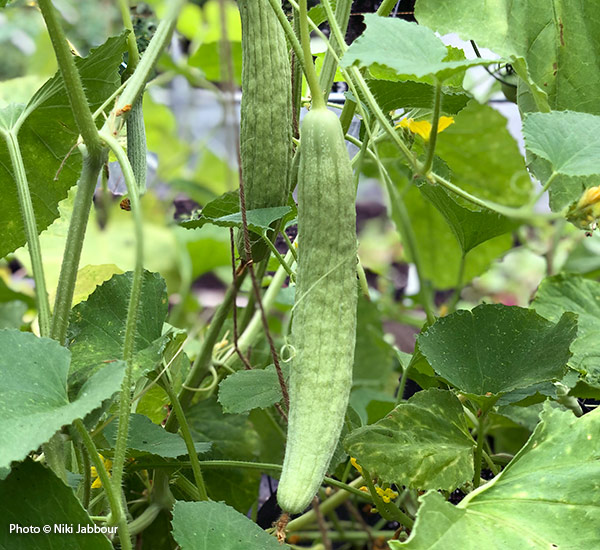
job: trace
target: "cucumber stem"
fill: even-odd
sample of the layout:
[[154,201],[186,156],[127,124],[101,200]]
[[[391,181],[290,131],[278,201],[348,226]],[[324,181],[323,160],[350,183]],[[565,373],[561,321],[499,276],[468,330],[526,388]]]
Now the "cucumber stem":
[[317,75],[312,58],[312,54],[310,48],[310,39],[308,25],[307,0],[300,0],[299,4],[301,44],[302,46],[305,65],[305,71],[312,98],[312,106],[316,109],[326,109],[326,104],[324,99],[322,90],[320,88]]

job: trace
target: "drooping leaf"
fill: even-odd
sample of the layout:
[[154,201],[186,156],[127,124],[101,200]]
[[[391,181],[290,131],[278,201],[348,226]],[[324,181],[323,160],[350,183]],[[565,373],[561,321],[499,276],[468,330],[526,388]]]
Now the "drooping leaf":
[[[128,440],[127,445],[129,455],[134,457],[144,454],[151,454],[167,458],[175,458],[188,454],[184,439],[179,435],[168,432],[163,428],[155,424],[146,416],[139,414],[131,414],[130,419]],[[118,426],[118,421],[109,423],[102,432],[113,449],[116,441]],[[194,448],[198,454],[208,452],[211,446],[210,442],[194,442]]]
[[583,381],[600,389],[600,283],[572,274],[568,275],[558,275],[545,279],[540,285],[531,306],[541,315],[553,322],[557,321],[565,312],[572,312],[578,315],[578,330],[577,337],[570,348],[573,354],[569,361],[569,365],[580,372]]
[[470,209],[460,203],[440,186],[425,183],[419,186],[421,192],[438,210],[446,220],[457,240],[463,253],[465,254],[480,244],[492,238],[514,230],[520,224],[511,219],[487,209]]
[[374,424],[357,429],[345,439],[344,445],[349,454],[357,459],[359,464],[384,481],[419,489],[440,489],[451,491],[473,477],[473,452],[475,443],[469,433],[461,403],[449,390],[428,389],[417,393],[407,401],[400,404],[384,418]]
[[548,321],[532,310],[511,306],[482,304],[470,311],[461,310],[446,317],[440,318],[424,332],[419,335],[418,340],[420,350],[437,373],[462,392],[476,396],[483,396],[487,393],[502,394],[518,388],[525,388],[543,381],[561,379],[566,370],[566,366],[571,354],[569,347],[577,335],[577,323],[575,314],[566,313],[555,323]]
[[67,395],[67,378],[71,353],[56,341],[15,330],[0,330],[0,376],[3,382],[0,388],[0,467],[8,467],[12,461],[22,460],[28,453],[47,441],[64,425],[70,424],[76,419],[83,418],[119,390],[124,373],[124,362],[118,361],[108,364],[88,379],[75,399],[70,401]]
[[492,63],[478,58],[446,61],[448,50],[438,37],[428,28],[400,19],[382,17],[374,14],[366,14],[364,18],[367,28],[359,38],[354,41],[341,60],[342,67],[356,66],[369,68],[372,76],[385,80],[413,80],[431,83],[436,79],[443,81],[458,73],[464,72],[468,67]]
[[523,132],[527,149],[531,152],[549,161],[554,172],[568,176],[600,176],[600,168],[598,158],[600,151],[600,116],[580,112],[566,111],[557,111],[549,113],[533,113],[528,115],[523,122]]
[[[0,530],[0,548],[15,550],[51,550],[55,548],[66,550],[111,550],[113,546],[104,533],[77,533],[80,528],[93,528],[94,524],[71,489],[50,470],[39,463],[28,460],[15,467],[7,478],[0,482],[0,513],[3,519],[4,528]],[[35,526],[40,528],[40,534],[10,532],[10,524],[20,526]],[[63,526],[72,527],[73,533],[59,531]],[[44,534],[43,526],[51,526],[50,534]]]
[[[371,79],[368,83],[371,91],[384,112],[389,112],[400,108],[407,109],[419,108],[424,109],[430,109],[433,104],[434,87],[428,84],[414,81],[396,82]],[[454,90],[445,86],[442,90],[442,113],[449,115],[453,115],[461,111],[472,98],[467,92]]]
[[392,550],[440,550],[448,548],[460,548],[466,550],[481,549],[483,540],[486,550],[528,549],[535,550],[594,548],[598,540],[597,526],[600,519],[600,492],[596,481],[600,475],[599,445],[600,437],[600,411],[596,410],[579,418],[568,412],[555,409],[546,403],[539,423],[529,440],[500,475],[470,494],[456,506],[444,501],[443,495],[431,491],[422,498],[414,530],[406,542],[388,541]]
[[[106,362],[121,358],[123,354],[123,344],[133,273],[127,272],[121,275],[115,275],[96,289],[87,300],[74,307],[71,314],[67,338],[72,357],[70,372],[70,385],[77,386]],[[168,305],[165,282],[158,274],[144,271],[142,290],[134,350],[134,363],[141,368],[152,368],[160,357],[159,353],[163,346],[161,338],[163,325],[168,309]]]
[[252,521],[232,508],[221,502],[189,502],[177,501],[173,509],[173,535],[182,550],[289,550],[289,546],[285,544],[280,544],[274,536],[268,534]]
[[[242,227],[242,218],[239,203],[239,191],[231,191],[224,194],[210,202],[193,218],[182,222],[181,225],[187,229],[193,229],[200,228],[208,223],[223,227]],[[296,209],[292,198],[289,206],[258,209],[246,211],[246,219],[249,230],[260,234],[265,230],[276,220],[284,218],[289,219],[296,216]]]
[[[26,240],[9,151],[6,139],[18,140],[24,163],[39,232],[45,229],[58,215],[58,202],[66,197],[68,189],[76,183],[81,165],[81,157],[77,149],[67,157],[79,135],[60,72],[44,84],[25,107],[9,106],[0,111],[0,195],[0,258],[24,244]],[[103,45],[92,51],[88,57],[75,59],[90,106],[95,111],[114,91],[120,84],[118,69],[126,46],[126,35],[109,38]],[[62,169],[60,164],[66,159]]]
[[[240,370],[234,373],[223,380],[219,386],[219,400],[225,413],[244,413],[256,408],[265,408],[281,401],[282,397],[281,388],[274,365],[271,365],[265,369]],[[282,370],[286,379],[289,371],[289,366],[284,364]]]
[[[423,268],[424,276],[432,282],[435,288],[442,289],[454,288],[457,284],[460,270],[461,249],[454,234],[443,216],[429,201],[424,198],[415,186],[403,195],[410,220],[415,234],[418,250]],[[509,235],[501,235],[482,244],[468,254],[462,279],[463,283],[484,272],[494,260],[511,248],[512,240]],[[392,215],[395,208],[392,204]]]

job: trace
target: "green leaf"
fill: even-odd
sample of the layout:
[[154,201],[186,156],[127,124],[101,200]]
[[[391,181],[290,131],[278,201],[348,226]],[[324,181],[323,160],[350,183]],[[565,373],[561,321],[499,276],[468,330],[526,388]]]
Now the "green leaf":
[[[406,109],[420,108],[430,110],[433,104],[434,87],[429,84],[411,81],[397,82],[369,79],[369,87],[379,105],[384,112],[390,112],[401,108]],[[467,92],[457,91],[451,88],[443,87],[442,92],[442,112],[447,115],[454,115],[463,109],[472,98]]]
[[407,401],[400,404],[383,419],[372,425],[359,428],[346,437],[344,446],[350,455],[356,458],[359,464],[384,481],[417,489],[440,489],[451,491],[472,478],[474,473],[473,458],[474,442],[469,433],[460,401],[448,390],[429,389],[417,393]]
[[600,30],[600,21],[595,3],[583,2],[576,10],[568,0],[514,2],[510,0],[497,0],[493,2],[485,0],[457,0],[450,2],[440,2],[436,0],[418,0],[415,7],[415,16],[420,23],[442,34],[457,33],[465,40],[473,39],[481,47],[489,48],[501,56],[511,60],[513,67],[521,78],[527,81],[534,98],[524,98],[519,89],[519,106],[522,112],[572,109],[600,115],[600,106],[597,100],[597,91],[600,86],[600,72],[587,65],[588,59],[596,59],[600,54],[600,45],[596,38]]
[[365,386],[382,390],[389,389],[389,379],[392,374],[393,363],[395,354],[393,348],[384,338],[381,313],[376,303],[368,300],[360,294],[358,301],[357,310],[357,324],[353,371],[353,386]]
[[527,149],[550,162],[554,171],[567,176],[585,176],[600,175],[600,167],[597,160],[600,155],[600,116],[585,113],[569,111],[557,111],[549,113],[533,113],[528,115],[523,122],[523,132]]
[[77,419],[83,418],[119,390],[124,374],[125,363],[119,361],[110,363],[87,380],[77,397],[70,402],[67,395],[67,377],[70,360],[70,352],[53,340],[14,330],[0,330],[0,377],[3,381],[0,390],[0,467],[8,467],[12,461],[21,460],[30,452],[49,440],[56,431]]
[[437,136],[436,154],[443,159],[452,172],[451,179],[453,183],[479,197],[503,204],[514,206],[519,206],[528,202],[532,187],[532,183],[516,141],[506,129],[507,119],[489,106],[472,101],[468,106],[457,114],[454,123]]
[[[72,358],[69,380],[70,385],[77,386],[106,362],[121,358],[123,354],[122,348],[133,275],[132,271],[115,275],[96,289],[87,300],[74,307],[71,313],[67,339]],[[163,325],[168,311],[168,304],[165,282],[159,274],[144,271],[134,350],[134,362],[139,369],[153,368],[160,355],[163,345],[161,337]]]
[[[453,288],[457,285],[460,268],[461,249],[454,234],[445,219],[430,201],[425,199],[414,185],[403,197],[408,211],[410,221],[414,231],[425,278],[431,281],[436,288],[441,289]],[[464,283],[483,273],[495,259],[511,248],[512,240],[509,235],[502,235],[483,243],[467,255],[465,268],[462,281]]]
[[[58,73],[38,90],[26,107],[9,106],[0,111],[0,200],[0,258],[23,245],[26,241],[13,173],[12,165],[5,140],[17,135],[24,163],[33,202],[37,225],[40,232],[59,216],[57,203],[66,197],[68,189],[78,181],[81,164],[81,157],[78,150],[74,150],[61,168],[61,164],[67,157],[79,135],[60,73]],[[126,35],[109,38],[103,45],[92,51],[87,58],[75,58],[90,107],[95,110],[109,97],[120,84],[118,69],[126,46]]]
[[[57,548],[64,550],[111,550],[113,546],[103,533],[77,533],[79,528],[94,527],[94,524],[70,487],[66,485],[49,469],[38,463],[29,460],[13,468],[8,478],[0,482],[0,513],[4,525],[0,533],[0,548],[15,550],[51,550]],[[40,528],[40,534],[23,534],[11,533],[9,527],[12,523],[21,526],[35,526]],[[73,527],[73,533],[59,533],[56,529],[62,526]],[[47,524],[52,530],[50,535],[44,535],[42,529]]]
[[[281,401],[282,395],[277,373],[273,364],[264,369],[241,370],[234,373],[223,380],[219,386],[219,400],[225,413],[244,413],[256,408],[266,408]],[[284,364],[282,369],[285,379],[289,374],[289,366]]]
[[[80,263],[82,271],[89,265],[113,264],[123,271],[133,270],[135,265],[135,256],[134,223],[131,213],[119,209],[119,203],[115,202],[109,209],[110,222],[101,230],[94,207],[90,213]],[[173,280],[173,273],[178,267],[178,238],[172,225],[168,225],[168,206],[163,205],[152,193],[146,193],[141,200],[144,218],[144,234],[145,238],[144,257],[144,265],[146,269],[160,273],[167,278],[171,274],[169,283],[178,283],[179,279]],[[71,219],[76,186],[69,191],[68,198],[58,204],[61,216],[45,231],[40,235],[40,245],[43,251],[44,267],[48,288],[52,289],[57,287],[68,230]],[[31,273],[30,260],[27,246],[14,252],[17,258]],[[229,243],[227,234],[227,243],[224,247],[227,254],[228,266],[230,262]]]
[[[191,430],[195,440],[212,442],[212,450],[206,455],[206,459],[249,460],[255,460],[258,455],[260,442],[257,434],[246,416],[225,414],[216,399],[211,398],[192,405],[187,415]],[[225,470],[213,469],[203,472],[209,495],[214,500],[223,500],[242,513],[246,513],[257,497],[261,474],[255,470],[229,468]]]
[[392,550],[439,550],[449,548],[459,548],[465,550],[480,550],[483,540],[486,550],[530,549],[536,550],[593,548],[597,543],[600,518],[600,493],[597,489],[597,481],[600,475],[600,461],[598,457],[598,443],[600,439],[600,411],[596,410],[578,419],[570,412],[553,409],[546,403],[539,423],[529,440],[500,475],[470,494],[456,506],[446,502],[440,493],[429,492],[422,498],[414,530],[406,542],[389,541]]
[[[132,414],[130,418],[129,433],[127,445],[129,455],[134,457],[146,454],[156,455],[165,458],[175,458],[189,454],[184,441],[180,434],[174,434],[155,424],[146,416],[139,414]],[[109,424],[104,428],[103,433],[111,447],[114,448],[116,440],[118,427],[118,420]],[[198,454],[204,453],[210,450],[211,444],[207,442],[195,442],[194,446]]]
[[567,312],[555,323],[548,321],[532,310],[511,306],[482,304],[470,311],[461,310],[446,317],[440,318],[418,337],[419,348],[436,372],[461,392],[481,397],[487,394],[502,394],[518,388],[524,388],[543,381],[560,379],[566,371],[566,365],[571,355],[569,347],[577,335],[576,315]]
[[[293,210],[289,205],[284,207],[276,207],[248,210],[246,214],[248,229],[253,232],[261,234],[264,231],[268,230],[271,223],[284,217]],[[236,213],[212,220],[212,224],[225,227],[236,227],[241,228],[243,224],[241,212]]]
[[173,536],[183,550],[289,550],[289,546],[285,544],[280,544],[274,536],[268,534],[252,521],[232,508],[221,502],[190,502],[176,501],[173,510]]
[[[232,191],[224,194],[209,203],[200,211],[199,216],[183,222],[180,224],[187,229],[194,229],[199,228],[208,223],[223,227],[242,227],[242,218],[239,205],[239,191]],[[273,222],[288,216],[292,213],[296,216],[295,207],[289,206],[258,209],[246,211],[246,219],[249,230],[259,234],[268,229]]]
[[418,186],[421,192],[438,210],[446,220],[457,240],[463,253],[465,254],[480,244],[499,235],[512,231],[518,227],[519,223],[507,217],[486,209],[471,209],[467,207],[467,202],[463,201],[464,205],[459,204],[459,200],[440,186],[425,183]]
[[[226,81],[227,69],[221,66],[221,48],[222,46],[220,41],[213,41],[202,44],[188,60],[189,65],[202,70],[206,79],[215,82],[222,82]],[[241,85],[242,61],[242,52],[241,41],[229,41],[230,47],[231,57],[233,65],[233,77],[237,85]]]
[[23,323],[23,316],[29,307],[23,301],[11,301],[9,302],[0,303],[0,329],[19,329]]
[[539,314],[555,323],[565,312],[572,312],[578,315],[578,330],[577,337],[571,347],[573,355],[569,361],[569,365],[581,373],[583,381],[596,387],[600,387],[600,283],[572,274],[567,275],[559,275],[544,279],[539,287],[534,300],[531,305]]
[[354,65],[368,68],[374,77],[385,80],[414,80],[432,83],[436,80],[443,81],[473,66],[489,64],[493,61],[480,59],[444,61],[449,52],[446,47],[436,35],[428,28],[400,19],[381,17],[374,14],[365,14],[364,19],[367,28],[359,38],[354,41],[341,60],[341,66],[347,68]]

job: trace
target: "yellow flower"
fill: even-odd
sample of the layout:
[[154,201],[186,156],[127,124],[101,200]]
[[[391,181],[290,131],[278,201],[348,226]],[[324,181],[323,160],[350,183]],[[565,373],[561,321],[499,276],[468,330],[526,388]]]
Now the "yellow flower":
[[390,488],[386,488],[385,490],[380,487],[375,487],[377,494],[381,497],[385,504],[386,503],[390,503],[392,499],[393,499],[397,498],[398,494],[398,493],[394,491]]
[[355,458],[351,457],[351,463],[357,471],[361,474],[363,473],[363,471],[360,465],[359,466]]
[[[411,118],[403,119],[396,125],[396,128],[406,128],[413,133],[419,135],[426,141],[428,141],[431,133],[432,126],[430,122],[425,120],[417,121]],[[454,123],[453,117],[441,116],[438,122],[438,127],[437,132],[440,133]]]
[[[92,489],[98,488],[102,487],[102,483],[98,475],[97,469],[94,465],[91,468],[91,478],[95,478],[91,486]],[[103,455],[99,454],[109,475],[110,477],[110,471],[112,467],[112,461],[103,457]]]
[[595,186],[585,190],[576,204],[571,205],[566,215],[567,219],[577,227],[583,229],[590,231],[595,229],[597,225],[597,221],[600,216],[600,186]]

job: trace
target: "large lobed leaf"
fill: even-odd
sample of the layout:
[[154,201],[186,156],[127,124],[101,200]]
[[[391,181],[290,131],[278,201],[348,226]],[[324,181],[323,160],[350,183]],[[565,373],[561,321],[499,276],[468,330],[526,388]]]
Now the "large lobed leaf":
[[487,394],[503,394],[515,389],[528,387],[543,381],[561,379],[565,372],[567,363],[571,355],[569,348],[577,333],[576,314],[564,313],[556,323],[548,321],[532,310],[511,306],[482,304],[469,311],[461,310],[446,317],[440,318],[418,337],[419,348],[435,371],[460,391],[475,396],[483,396]]
[[376,423],[353,431],[345,440],[344,445],[349,454],[371,473],[385,481],[418,489],[440,489],[451,491],[473,477],[473,452],[475,444],[469,433],[461,403],[449,390],[430,389],[419,392],[407,401],[400,404],[384,418]]
[[436,80],[443,81],[465,71],[468,67],[490,63],[490,60],[474,59],[448,60],[448,50],[435,33],[426,27],[400,19],[382,17],[374,14],[366,14],[364,18],[367,28],[359,38],[354,41],[343,57],[341,63],[343,67],[357,66],[370,68],[372,76],[386,80],[413,80],[431,83]]
[[36,449],[51,438],[57,430],[77,419],[83,418],[119,390],[126,365],[120,361],[107,364],[85,383],[76,398],[70,401],[67,395],[67,378],[71,354],[56,341],[15,330],[1,330],[0,335],[0,378],[4,381],[0,387],[0,468],[9,466],[12,461],[22,460],[31,451]]
[[596,410],[580,418],[575,417],[572,413],[554,409],[546,401],[540,422],[529,440],[502,473],[487,484],[472,492],[457,506],[447,503],[439,493],[429,492],[422,499],[414,530],[406,542],[388,541],[393,550],[444,550],[458,547],[462,550],[480,550],[483,546],[487,550],[577,550],[597,547],[600,513],[600,410]]

